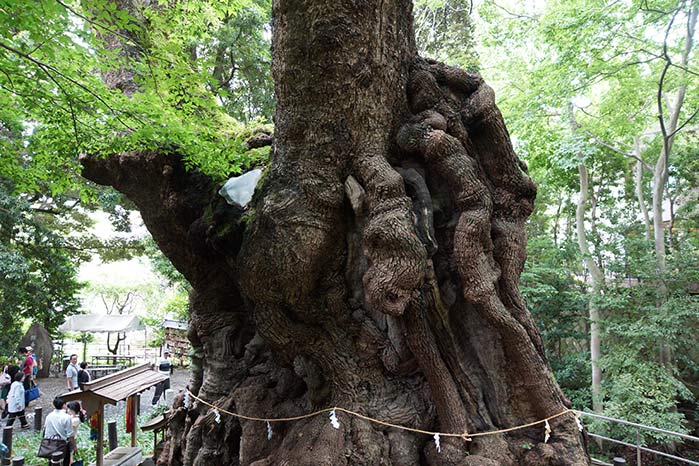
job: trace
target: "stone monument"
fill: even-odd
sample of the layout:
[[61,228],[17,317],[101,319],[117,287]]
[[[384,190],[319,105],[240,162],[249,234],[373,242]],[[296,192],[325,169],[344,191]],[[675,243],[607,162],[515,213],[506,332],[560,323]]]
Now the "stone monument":
[[40,324],[35,321],[31,326],[20,342],[20,347],[31,346],[34,350],[40,368],[37,375],[38,378],[44,378],[49,377],[49,371],[54,350],[51,337],[47,330]]

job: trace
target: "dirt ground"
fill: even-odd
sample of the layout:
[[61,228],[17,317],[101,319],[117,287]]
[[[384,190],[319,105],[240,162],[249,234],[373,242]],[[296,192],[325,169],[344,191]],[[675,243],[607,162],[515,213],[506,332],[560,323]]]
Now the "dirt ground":
[[[41,397],[31,402],[26,410],[29,423],[33,426],[34,415],[34,411],[37,406],[42,406],[43,418],[53,410],[52,402],[55,397],[67,391],[65,378],[49,377],[51,378],[38,379],[37,383],[40,389]],[[189,378],[189,368],[177,368],[171,377],[170,388],[175,390],[176,393],[185,388]],[[152,409],[152,399],[156,389],[154,387],[141,393],[141,414],[146,413]],[[108,405],[105,408],[105,417],[108,419],[125,414],[125,402],[120,402],[116,406]],[[164,403],[164,396],[159,399],[160,404]],[[15,421],[15,429],[19,428],[19,422]],[[21,434],[22,430],[16,433]],[[4,427],[5,422],[1,423]]]

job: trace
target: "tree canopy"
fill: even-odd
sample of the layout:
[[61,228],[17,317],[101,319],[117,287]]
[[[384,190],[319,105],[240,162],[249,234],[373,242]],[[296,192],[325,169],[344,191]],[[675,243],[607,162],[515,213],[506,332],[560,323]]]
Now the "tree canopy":
[[[483,20],[484,72],[500,83],[500,101],[518,147],[539,185],[538,207],[530,226],[529,259],[523,281],[532,309],[543,328],[553,367],[567,392],[580,407],[591,407],[588,306],[599,308],[602,382],[599,403],[609,415],[682,431],[688,418],[676,406],[693,406],[696,361],[686,330],[696,328],[698,301],[690,292],[697,279],[696,186],[688,170],[696,161],[697,95],[697,51],[693,45],[697,10],[696,3],[680,1],[656,2],[555,1],[509,7],[485,1],[480,11]],[[664,159],[667,163],[667,186],[662,188],[657,206],[653,187],[664,181],[655,175]],[[663,252],[653,245],[653,215],[660,220]],[[587,250],[577,248],[576,222],[582,224]],[[579,205],[582,174],[588,202]],[[601,271],[598,288],[595,292],[592,266]],[[666,362],[661,347],[677,355]],[[583,216],[576,221],[576,201]]]
[[[102,240],[89,229],[94,222],[87,213],[94,209],[107,211],[116,230],[125,232],[130,228],[129,211],[135,207],[118,192],[93,185],[80,176],[79,157],[85,154],[101,154],[171,145],[186,153],[189,165],[221,179],[267,159],[268,147],[248,150],[244,142],[257,131],[267,131],[272,108],[269,43],[269,1],[178,2],[177,7],[148,7],[128,12],[109,1],[91,2],[88,9],[79,2],[48,1],[26,2],[6,1],[0,9],[0,188],[2,228],[2,293],[3,325],[2,352],[13,351],[25,318],[41,322],[52,332],[65,316],[79,309],[77,271],[79,264],[95,255],[106,261],[128,258],[148,251],[159,262],[161,255],[137,240]],[[139,92],[132,96],[107,88],[104,78],[109,69],[132,68],[138,75]],[[109,49],[103,37],[116,33],[135,49],[133,55]],[[169,269],[169,276],[176,279],[178,274]]]

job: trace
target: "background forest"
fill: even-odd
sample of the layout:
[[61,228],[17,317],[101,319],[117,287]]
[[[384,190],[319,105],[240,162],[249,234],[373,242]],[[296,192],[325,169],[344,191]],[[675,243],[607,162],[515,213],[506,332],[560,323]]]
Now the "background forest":
[[[521,286],[545,340],[548,356],[559,383],[576,408],[601,411],[610,416],[682,432],[696,432],[699,419],[699,351],[696,344],[699,313],[699,109],[699,64],[694,40],[699,4],[696,0],[548,0],[516,1],[418,0],[415,29],[424,55],[480,72],[493,85],[515,145],[538,186],[537,208],[529,223],[528,259]],[[78,268],[96,255],[106,262],[148,255],[163,278],[176,284],[183,281],[147,239],[102,239],[93,233],[91,211],[107,211],[117,230],[129,231],[131,204],[119,194],[81,179],[78,161],[81,154],[104,154],[173,144],[186,155],[189,166],[222,180],[266,163],[270,148],[249,148],[246,142],[253,135],[272,132],[273,88],[270,72],[270,1],[257,0],[153,2],[127,14],[110,1],[94,0],[87,9],[79,2],[54,0],[30,2],[0,0],[0,301],[0,352],[9,353],[29,320],[39,321],[53,332],[67,314],[80,312]],[[102,82],[113,69],[135,72],[139,88],[112,92]],[[130,32],[121,39],[134,45],[131,50],[111,49],[99,37],[117,30]],[[182,310],[187,287],[182,283],[180,296],[167,305]]]

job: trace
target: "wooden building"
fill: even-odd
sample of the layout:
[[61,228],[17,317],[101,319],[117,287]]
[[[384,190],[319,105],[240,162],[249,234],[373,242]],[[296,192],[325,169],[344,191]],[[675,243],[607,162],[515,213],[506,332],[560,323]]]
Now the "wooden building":
[[189,356],[191,345],[187,337],[188,323],[186,322],[169,319],[163,321],[162,326],[165,330],[165,335],[164,346],[168,347],[171,353],[171,356],[179,360],[181,364],[184,364]]
[[149,364],[143,364],[120,371],[85,384],[83,390],[78,389],[65,394],[61,395],[66,401],[79,400],[89,416],[96,413],[98,425],[97,429],[98,435],[96,446],[96,466],[127,465],[140,463],[141,450],[136,444],[136,415],[129,417],[133,425],[127,426],[131,433],[131,447],[121,447],[108,455],[104,456],[104,405],[109,404],[116,405],[120,400],[125,400],[134,414],[138,412],[138,399],[137,395],[165,380],[169,377],[153,370]]

